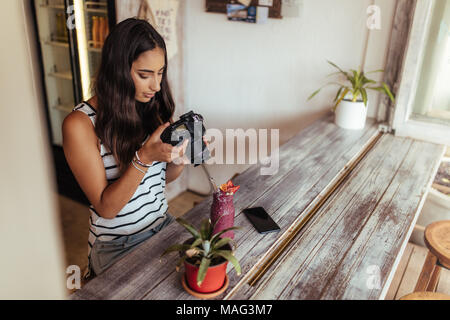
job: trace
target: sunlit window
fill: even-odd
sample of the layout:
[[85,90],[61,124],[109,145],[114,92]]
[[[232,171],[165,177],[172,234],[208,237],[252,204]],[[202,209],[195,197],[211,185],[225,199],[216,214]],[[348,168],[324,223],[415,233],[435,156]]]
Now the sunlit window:
[[417,89],[416,96],[414,101],[413,118],[448,123],[450,122],[450,0],[436,0],[433,9],[431,21],[429,26],[420,74],[420,78]]

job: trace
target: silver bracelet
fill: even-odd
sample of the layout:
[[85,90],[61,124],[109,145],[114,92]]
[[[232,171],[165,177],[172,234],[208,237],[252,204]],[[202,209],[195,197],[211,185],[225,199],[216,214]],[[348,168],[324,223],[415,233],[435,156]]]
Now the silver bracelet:
[[147,168],[152,167],[152,164],[146,164],[141,161],[138,155],[138,151],[135,152],[136,159],[134,159],[135,162],[140,165]]
[[135,160],[134,161],[133,159],[132,164],[136,169],[145,174],[146,174],[146,172],[138,167],[137,165],[136,167]]

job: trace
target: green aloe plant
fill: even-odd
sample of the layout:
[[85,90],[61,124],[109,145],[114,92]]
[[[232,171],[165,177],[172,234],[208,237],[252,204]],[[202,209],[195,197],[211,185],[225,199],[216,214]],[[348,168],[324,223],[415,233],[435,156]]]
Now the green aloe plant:
[[[209,219],[206,219],[201,222],[200,229],[197,228],[182,218],[177,218],[176,221],[188,231],[193,237],[193,242],[190,244],[174,244],[165,250],[161,257],[171,252],[178,251],[182,257],[177,261],[177,272],[185,260],[199,266],[199,271],[197,277],[197,283],[199,287],[205,278],[208,267],[223,259],[224,259],[232,263],[238,275],[241,275],[241,268],[239,262],[234,256],[234,252],[232,244],[236,247],[232,239],[230,238],[220,238],[221,235],[228,231],[239,229],[238,227],[233,227],[225,229],[213,235],[214,226]],[[226,249],[231,247],[231,249]]]
[[359,67],[357,71],[352,69],[348,72],[344,71],[334,63],[330,61],[326,61],[339,71],[335,72],[327,76],[342,75],[346,78],[344,83],[330,82],[314,92],[308,99],[308,101],[315,97],[324,87],[331,85],[335,85],[339,86],[337,93],[334,99],[334,103],[333,112],[337,108],[342,101],[350,92],[352,95],[352,102],[356,102],[361,98],[367,108],[368,101],[367,94],[367,90],[375,90],[386,94],[392,102],[396,101],[388,85],[384,82],[379,83],[366,77],[367,74],[382,72],[385,70],[377,70],[364,73]]

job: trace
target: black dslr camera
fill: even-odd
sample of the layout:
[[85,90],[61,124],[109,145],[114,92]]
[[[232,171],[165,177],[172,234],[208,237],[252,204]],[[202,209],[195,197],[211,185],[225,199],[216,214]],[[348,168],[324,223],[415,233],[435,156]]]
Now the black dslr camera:
[[191,163],[196,165],[195,167],[207,161],[210,157],[210,153],[204,141],[203,140],[206,130],[203,124],[203,118],[200,114],[196,114],[192,111],[182,115],[178,121],[172,124],[164,130],[160,137],[163,142],[175,146],[182,144],[185,139],[190,139],[190,149],[188,145],[186,151],[186,155],[191,158]]

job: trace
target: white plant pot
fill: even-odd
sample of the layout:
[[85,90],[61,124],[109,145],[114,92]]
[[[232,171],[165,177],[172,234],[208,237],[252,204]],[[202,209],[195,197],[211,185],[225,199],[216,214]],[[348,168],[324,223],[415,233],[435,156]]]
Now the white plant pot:
[[368,106],[366,107],[363,102],[354,102],[346,100],[342,100],[336,109],[335,114],[335,124],[344,129],[359,130],[363,129],[365,126]]

